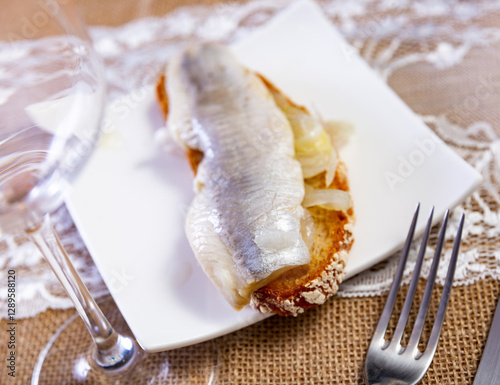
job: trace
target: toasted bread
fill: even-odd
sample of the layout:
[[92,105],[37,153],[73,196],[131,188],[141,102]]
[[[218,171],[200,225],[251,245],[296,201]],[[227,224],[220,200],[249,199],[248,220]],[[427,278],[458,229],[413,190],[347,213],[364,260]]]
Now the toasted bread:
[[[338,286],[344,277],[347,257],[353,243],[352,224],[354,220],[353,208],[346,211],[333,211],[316,206],[308,209],[314,220],[316,227],[316,231],[313,245],[310,251],[311,259],[309,264],[296,267],[288,271],[277,279],[254,292],[251,296],[251,306],[260,311],[274,313],[281,315],[297,315],[309,308],[322,304],[338,290]],[[164,74],[159,80],[156,88],[159,105],[165,119],[168,115],[169,105]],[[333,182],[327,187],[348,191],[349,189],[345,164],[339,162]],[[188,148],[186,155],[195,174],[204,154],[199,151]],[[320,174],[305,181],[318,188],[326,188],[324,174]],[[275,93],[280,91],[266,79],[261,76],[262,80],[269,90]],[[306,108],[298,106],[287,98],[290,104],[307,112]]]

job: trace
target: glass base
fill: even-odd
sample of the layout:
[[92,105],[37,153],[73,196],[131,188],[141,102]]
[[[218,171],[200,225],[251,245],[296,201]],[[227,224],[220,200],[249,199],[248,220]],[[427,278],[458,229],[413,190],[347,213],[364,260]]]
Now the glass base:
[[[129,384],[133,385],[148,384],[184,384],[216,384],[219,367],[219,353],[217,340],[210,341],[174,350],[158,353],[146,353],[138,346],[138,358],[131,365],[112,372],[105,372],[97,366],[92,358],[95,349],[91,338],[79,315],[75,314],[63,324],[40,354],[34,369],[31,385],[76,384],[108,385]],[[121,333],[132,336],[129,328],[110,296],[103,301],[99,301],[99,305],[113,326]]]

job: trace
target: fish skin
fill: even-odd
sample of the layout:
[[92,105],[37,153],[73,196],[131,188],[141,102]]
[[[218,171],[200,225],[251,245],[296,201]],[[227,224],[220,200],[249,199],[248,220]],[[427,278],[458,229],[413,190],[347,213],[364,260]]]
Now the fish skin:
[[[304,197],[304,185],[301,167],[295,157],[293,133],[289,123],[260,78],[240,65],[226,47],[215,44],[203,44],[188,48],[173,59],[167,70],[167,88],[170,106],[167,126],[181,147],[202,151],[204,155],[198,167],[194,183],[196,195],[186,219],[186,232],[192,248],[204,270],[232,305],[239,308],[249,299],[251,292],[266,284],[271,277],[295,266],[309,263],[310,255],[300,233],[304,210],[301,204]],[[217,259],[209,256],[210,244],[218,251],[225,247],[234,264],[233,271],[225,256],[223,266],[217,266]],[[201,219],[199,212],[207,213]]]

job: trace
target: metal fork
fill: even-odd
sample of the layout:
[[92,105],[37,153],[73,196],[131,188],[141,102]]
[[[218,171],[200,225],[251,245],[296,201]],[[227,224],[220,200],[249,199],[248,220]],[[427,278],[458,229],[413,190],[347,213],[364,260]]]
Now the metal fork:
[[411,308],[429,236],[434,208],[431,211],[423,237],[418,256],[402,311],[393,336],[390,341],[385,340],[385,335],[395,303],[415,230],[420,205],[418,205],[415,212],[397,271],[383,311],[368,350],[365,362],[365,379],[367,384],[394,385],[405,385],[416,384],[421,380],[428,369],[435,353],[443,323],[453,280],[458,254],[464,220],[464,215],[461,216],[458,229],[438,310],[428,343],[424,351],[420,351],[418,347],[431,297],[440,257],[444,242],[449,212],[446,211],[441,227],[436,248],[429,275],[422,300],[410,338],[406,346],[402,346],[401,342]]

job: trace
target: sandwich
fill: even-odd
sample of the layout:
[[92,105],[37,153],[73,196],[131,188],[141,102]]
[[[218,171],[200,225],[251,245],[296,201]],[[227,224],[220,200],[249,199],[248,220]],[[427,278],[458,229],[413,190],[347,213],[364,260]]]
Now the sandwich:
[[339,159],[335,144],[336,130],[311,114],[307,109],[294,103],[264,77],[242,66],[227,47],[213,43],[203,43],[186,48],[171,59],[157,86],[157,98],[166,122],[166,132],[184,151],[194,173],[195,196],[187,212],[185,227],[188,240],[201,267],[225,299],[237,310],[249,305],[262,312],[296,316],[311,307],[321,305],[336,292],[344,276],[347,257],[353,242],[352,227],[354,217],[345,164]]

